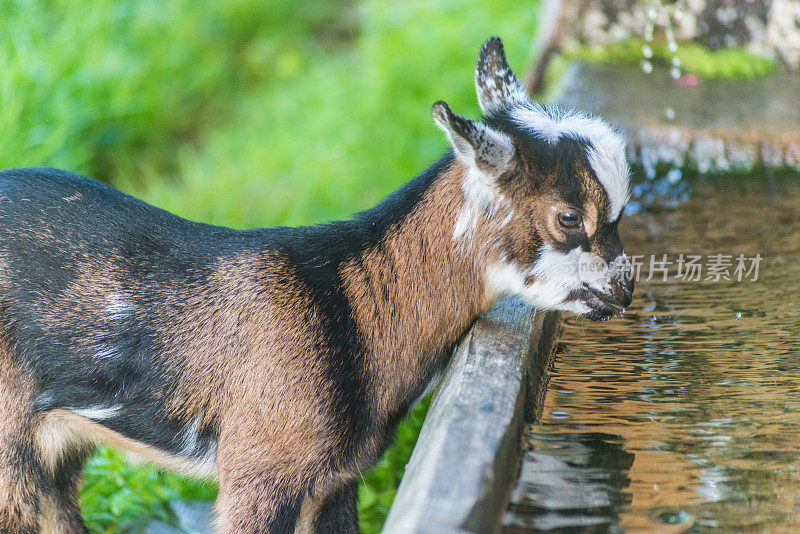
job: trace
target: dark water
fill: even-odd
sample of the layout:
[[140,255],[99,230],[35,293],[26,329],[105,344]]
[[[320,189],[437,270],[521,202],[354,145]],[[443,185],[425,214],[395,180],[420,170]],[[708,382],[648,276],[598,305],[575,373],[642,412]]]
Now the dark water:
[[[505,519],[505,532],[548,530],[588,532],[688,532],[712,530],[730,532],[800,532],[800,237],[800,176],[715,177],[693,182],[687,199],[670,208],[642,211],[627,217],[621,229],[628,255],[648,254],[637,286],[634,304],[623,318],[596,324],[567,317],[541,420],[527,431],[521,475]],[[675,261],[680,254],[702,255],[702,281],[679,281],[677,264],[667,266],[667,282],[660,270],[647,282],[650,253]],[[708,255],[730,256],[729,280],[706,280]],[[760,253],[758,280],[751,275],[738,282],[734,270],[739,253],[750,259]]]

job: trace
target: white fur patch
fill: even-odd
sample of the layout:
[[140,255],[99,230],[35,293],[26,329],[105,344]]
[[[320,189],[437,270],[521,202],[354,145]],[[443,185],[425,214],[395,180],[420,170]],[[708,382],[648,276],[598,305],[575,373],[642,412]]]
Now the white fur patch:
[[464,201],[463,206],[456,218],[453,233],[454,240],[470,246],[474,245],[474,232],[481,221],[488,221],[497,228],[501,228],[507,225],[513,214],[510,202],[495,186],[493,182],[482,175],[479,170],[469,166],[462,182]]
[[181,444],[181,450],[179,453],[180,456],[194,456],[198,451],[199,439],[199,430],[202,417],[198,416],[187,426],[184,429],[182,433]]
[[[504,260],[490,267],[487,272],[488,283],[497,296],[511,294],[520,296],[532,305],[542,309],[554,309],[574,312],[579,315],[591,311],[585,303],[573,300],[568,302],[569,293],[583,286],[579,276],[579,258],[582,252],[580,248],[576,248],[565,254],[555,251],[550,244],[544,243],[539,258],[531,268],[525,270],[512,262]],[[526,284],[526,277],[531,277],[535,280],[530,284]]]
[[610,221],[617,220],[629,198],[629,171],[625,153],[626,144],[622,136],[604,120],[588,116],[575,111],[563,111],[553,107],[546,109],[528,100],[517,104],[510,115],[521,126],[550,143],[555,143],[562,137],[588,140],[592,145],[587,154],[589,162],[597,177],[607,194],[609,202],[608,217]]
[[602,277],[587,284],[591,288],[607,295],[612,295],[612,289],[611,282],[615,280],[620,280],[627,276],[631,276],[631,265],[626,255],[623,253],[614,258],[608,265]]
[[114,358],[118,354],[114,347],[103,347],[98,350],[95,354],[95,358],[99,360],[110,359]]
[[117,293],[106,295],[107,308],[106,308],[110,318],[117,320],[124,318],[130,311],[132,307],[131,303],[126,300],[124,295]]
[[217,443],[215,439],[207,444],[202,443],[199,438],[199,432],[202,419],[202,416],[197,416],[181,433],[181,448],[178,455],[187,465],[183,468],[192,474],[200,476],[208,476],[216,470]]
[[200,456],[190,459],[184,459],[184,462],[188,460],[188,464],[184,468],[190,475],[208,478],[213,477],[217,475],[217,452],[218,446],[216,440],[212,440]]
[[108,406],[98,405],[83,408],[65,407],[64,409],[81,416],[95,421],[99,421],[109,419],[119,414],[122,409],[121,405]]
[[476,168],[469,166],[461,184],[465,202],[456,219],[454,227],[453,238],[471,238],[480,218],[482,213],[493,211],[493,206],[502,195],[492,183],[484,178]]
[[468,201],[466,201],[463,206],[456,219],[454,226],[453,239],[458,239],[462,237],[471,238],[472,236],[472,232],[477,225],[478,215],[474,210],[472,204]]

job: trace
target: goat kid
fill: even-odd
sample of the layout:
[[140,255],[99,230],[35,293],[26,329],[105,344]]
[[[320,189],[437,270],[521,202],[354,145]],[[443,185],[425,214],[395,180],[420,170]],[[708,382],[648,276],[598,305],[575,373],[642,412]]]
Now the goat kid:
[[[234,230],[184,220],[85,177],[50,169],[19,169],[0,172],[0,531],[5,532],[85,532],[78,504],[78,487],[84,462],[98,443],[105,443],[150,462],[201,477],[217,477],[219,484],[216,517],[218,532],[357,532],[357,479],[386,449],[400,420],[445,366],[457,341],[474,320],[504,294],[516,294],[542,309],[565,310],[600,320],[619,313],[631,302],[632,280],[616,230],[628,195],[628,171],[621,137],[601,120],[532,104],[506,62],[501,41],[493,37],[483,45],[475,70],[476,93],[486,118],[477,122],[454,114],[443,101],[433,105],[433,118],[452,144],[452,151],[375,207],[344,221],[311,227]],[[581,257],[589,252],[617,267],[587,281],[579,273]]]

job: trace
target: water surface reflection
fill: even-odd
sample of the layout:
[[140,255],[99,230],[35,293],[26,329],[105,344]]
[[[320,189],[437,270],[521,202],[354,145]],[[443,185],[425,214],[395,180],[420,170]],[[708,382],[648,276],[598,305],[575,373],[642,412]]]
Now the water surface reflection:
[[758,281],[676,282],[677,265],[670,266],[666,283],[660,272],[648,281],[640,278],[633,306],[623,318],[597,324],[567,317],[541,422],[529,428],[520,479],[505,519],[505,532],[544,530],[676,532],[706,530],[800,532],[800,225],[800,186],[795,177],[716,177],[693,181],[691,197],[674,209],[637,213],[625,219],[621,231],[628,254],[695,254],[762,255]]

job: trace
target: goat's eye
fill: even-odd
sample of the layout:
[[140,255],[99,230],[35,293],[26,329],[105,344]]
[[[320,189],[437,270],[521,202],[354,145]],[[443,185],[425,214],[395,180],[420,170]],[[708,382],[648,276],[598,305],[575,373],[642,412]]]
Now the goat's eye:
[[576,228],[580,225],[581,221],[580,216],[573,212],[561,212],[558,216],[558,220],[561,226],[565,228],[572,229]]

